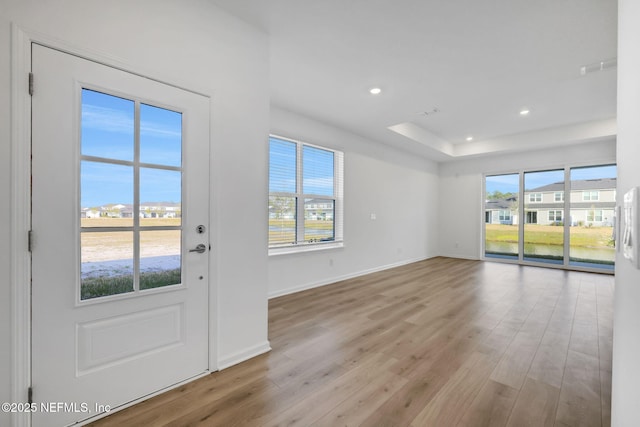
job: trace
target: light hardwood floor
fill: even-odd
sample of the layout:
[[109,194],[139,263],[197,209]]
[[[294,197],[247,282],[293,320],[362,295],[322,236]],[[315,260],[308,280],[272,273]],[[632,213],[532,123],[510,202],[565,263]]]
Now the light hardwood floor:
[[272,352],[180,387],[96,422],[95,426],[493,426],[609,426],[610,418],[613,276],[496,263],[442,258],[436,258],[270,300],[269,307],[269,336]]

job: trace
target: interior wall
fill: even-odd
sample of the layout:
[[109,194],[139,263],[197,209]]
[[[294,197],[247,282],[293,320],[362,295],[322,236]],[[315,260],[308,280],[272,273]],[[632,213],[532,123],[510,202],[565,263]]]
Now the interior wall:
[[535,151],[490,156],[450,162],[440,164],[440,174],[439,225],[440,235],[439,246],[441,255],[460,258],[479,259],[482,253],[481,236],[484,223],[483,208],[483,174],[511,173],[523,170],[550,169],[567,165],[603,164],[616,162],[616,140],[602,141]]
[[[640,426],[640,413],[638,409],[640,376],[640,339],[638,333],[640,326],[640,270],[636,269],[618,252],[616,262],[616,277],[614,307],[613,361],[612,382],[612,426]],[[640,38],[640,3],[636,0],[618,0],[619,21],[618,26],[618,144],[617,148],[618,164],[618,204],[622,202],[623,195],[632,187],[640,186],[640,119],[640,80],[637,73],[640,68],[640,52],[637,47],[637,42]],[[636,220],[635,227],[640,226],[640,222]]]
[[[0,4],[0,197],[7,205],[11,199],[10,184],[10,94],[11,22],[29,33],[36,33],[90,55],[94,54],[131,71],[211,96],[212,189],[212,284],[218,286],[218,302],[212,309],[212,318],[218,318],[218,362],[229,364],[267,348],[267,225],[260,214],[267,204],[267,181],[269,114],[269,49],[267,35],[211,5],[207,0],[143,0],[131,1],[69,0],[64,2],[49,0],[3,0]],[[9,258],[10,209],[0,209],[0,343],[0,401],[9,401],[11,359]],[[0,425],[8,425],[7,414],[0,413]]]
[[[271,113],[271,133],[338,150],[344,151],[344,248],[283,255],[269,256],[269,296],[276,296],[333,282],[350,277],[435,256],[438,254],[437,235],[438,167],[436,163],[385,146],[313,120],[272,106]],[[371,214],[375,214],[377,219],[371,220]]]

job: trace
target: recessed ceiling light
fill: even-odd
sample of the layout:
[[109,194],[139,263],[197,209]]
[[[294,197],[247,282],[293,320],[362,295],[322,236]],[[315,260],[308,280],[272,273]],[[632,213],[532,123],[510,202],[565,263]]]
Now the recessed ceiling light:
[[381,93],[381,89],[377,87],[374,87],[369,90],[370,93],[374,95],[377,95]]
[[530,110],[525,108],[520,111],[520,115],[525,116],[529,114],[530,112]]
[[468,136],[467,138],[466,136],[466,141],[472,141],[473,139],[473,137],[472,136]]

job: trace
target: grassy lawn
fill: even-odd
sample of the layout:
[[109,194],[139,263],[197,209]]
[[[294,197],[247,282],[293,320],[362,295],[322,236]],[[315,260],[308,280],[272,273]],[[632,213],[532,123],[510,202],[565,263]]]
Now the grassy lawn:
[[[570,228],[570,245],[577,247],[588,247],[592,248],[607,247],[613,247],[612,234],[612,227],[581,227],[577,226]],[[532,224],[525,224],[525,243],[552,245],[563,245],[563,226],[548,226]],[[517,243],[518,239],[518,225],[485,224],[486,237],[486,241]]]
[[[133,291],[133,275],[124,275],[122,276],[89,278],[82,280],[81,291],[81,299],[83,300],[129,292]],[[177,269],[158,272],[149,272],[140,274],[140,289],[142,290],[177,284],[181,284],[181,269]]]

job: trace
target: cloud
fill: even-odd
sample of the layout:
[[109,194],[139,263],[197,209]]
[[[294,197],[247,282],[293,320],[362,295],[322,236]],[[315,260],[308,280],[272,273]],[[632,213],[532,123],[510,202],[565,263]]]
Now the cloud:
[[[131,113],[118,109],[93,105],[84,103],[82,109],[82,124],[84,128],[109,132],[132,134],[134,130],[133,110]],[[181,129],[161,122],[145,120],[141,121],[140,128],[141,135],[165,138],[181,138]]]
[[164,138],[176,138],[180,139],[182,135],[181,130],[177,130],[171,126],[171,128],[163,124],[146,121],[141,123],[140,131],[142,135],[152,136]]
[[83,104],[82,111],[82,124],[83,128],[111,132],[132,134],[134,130],[134,125],[133,114],[129,115],[125,111],[104,107],[87,104]]

